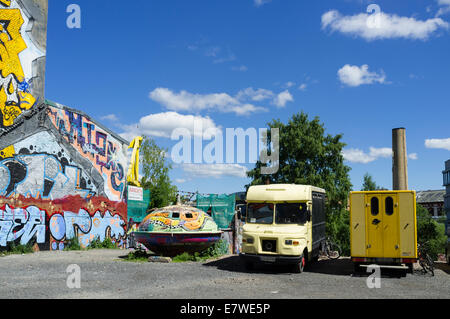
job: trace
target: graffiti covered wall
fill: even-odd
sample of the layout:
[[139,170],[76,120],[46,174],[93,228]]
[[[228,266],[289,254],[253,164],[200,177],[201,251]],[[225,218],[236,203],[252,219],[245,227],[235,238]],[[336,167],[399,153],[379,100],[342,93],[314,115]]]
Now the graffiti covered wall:
[[17,244],[37,244],[40,249],[63,250],[67,241],[73,238],[78,238],[82,247],[88,247],[93,240],[98,239],[102,241],[109,237],[118,247],[125,247],[126,225],[126,204],[122,202],[113,202],[101,197],[94,197],[88,201],[79,196],[69,196],[59,200],[43,200],[26,198],[20,195],[10,199],[0,199],[0,247],[4,247],[13,242]]
[[128,142],[112,134],[94,122],[86,115],[68,108],[49,106],[48,113],[50,120],[61,136],[82,156],[91,162],[93,166],[102,177],[106,196],[113,200],[121,200],[124,194],[126,183],[126,178],[128,159]]
[[0,0],[0,249],[11,244],[37,244],[40,249],[62,250],[69,239],[77,237],[82,246],[89,246],[94,239],[110,238],[119,246],[123,245],[126,234],[127,208],[124,200],[128,162],[128,142],[93,120],[82,112],[45,99],[44,92],[48,0]]
[[42,102],[44,94],[45,53],[46,47],[47,0],[1,0],[0,6],[0,130],[8,129],[24,115],[28,114],[37,103]]

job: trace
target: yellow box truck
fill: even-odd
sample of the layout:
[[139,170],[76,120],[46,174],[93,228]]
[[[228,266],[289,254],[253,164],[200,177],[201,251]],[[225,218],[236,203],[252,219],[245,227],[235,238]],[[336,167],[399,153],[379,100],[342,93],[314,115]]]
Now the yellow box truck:
[[370,191],[366,192],[350,192],[350,227],[351,257],[357,273],[370,264],[376,264],[383,268],[398,268],[413,271],[413,265],[417,260],[417,237],[416,214],[416,191]]
[[307,262],[318,258],[320,246],[326,240],[325,207],[325,190],[314,186],[287,184],[270,184],[272,185],[251,186],[248,190],[246,200],[247,204],[246,219],[242,234],[242,248],[240,256],[244,261],[247,269],[252,269],[255,263],[291,264],[296,272],[302,272]]

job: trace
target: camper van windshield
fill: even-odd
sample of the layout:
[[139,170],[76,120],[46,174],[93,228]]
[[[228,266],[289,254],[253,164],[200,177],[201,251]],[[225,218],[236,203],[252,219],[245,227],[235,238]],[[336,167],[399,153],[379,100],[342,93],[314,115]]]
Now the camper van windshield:
[[307,208],[306,203],[287,203],[283,204],[276,204],[276,224],[304,224],[307,220]]
[[273,224],[273,216],[274,204],[260,203],[252,203],[248,205],[247,214],[247,222],[250,223]]

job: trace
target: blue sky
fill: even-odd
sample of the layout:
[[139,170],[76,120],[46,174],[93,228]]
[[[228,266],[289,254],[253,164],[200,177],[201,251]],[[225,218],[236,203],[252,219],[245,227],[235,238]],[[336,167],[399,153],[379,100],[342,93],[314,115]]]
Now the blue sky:
[[[80,109],[127,138],[140,134],[152,135],[158,144],[171,150],[177,142],[170,139],[171,131],[178,126],[192,130],[192,123],[200,123],[213,130],[225,132],[226,128],[264,128],[274,117],[285,122],[295,113],[304,111],[312,118],[318,115],[330,134],[342,133],[346,147],[344,152],[354,190],[360,190],[364,173],[370,173],[378,184],[387,188],[392,188],[391,132],[393,128],[405,126],[409,159],[409,187],[416,190],[441,189],[444,161],[450,159],[450,0],[415,0],[381,1],[345,0],[338,1],[262,0],[143,0],[131,2],[93,0],[49,0],[46,88],[47,99]],[[180,190],[205,193],[229,193],[239,191],[250,181],[242,175],[253,164],[207,165],[202,166],[175,164],[170,176]],[[67,5],[77,3],[81,9],[81,29],[69,29],[66,25]]]

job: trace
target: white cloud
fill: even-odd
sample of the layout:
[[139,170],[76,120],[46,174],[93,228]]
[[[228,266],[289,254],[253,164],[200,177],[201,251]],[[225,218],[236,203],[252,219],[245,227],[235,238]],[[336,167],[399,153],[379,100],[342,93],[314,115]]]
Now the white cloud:
[[256,90],[251,87],[250,87],[243,90],[239,91],[236,97],[239,100],[245,100],[249,99],[253,101],[259,102],[265,100],[273,98],[275,94],[272,91],[264,89],[256,89]]
[[285,106],[288,102],[292,102],[294,101],[293,96],[288,92],[290,91],[286,90],[277,95],[274,100],[273,102],[276,106],[280,108]]
[[179,93],[172,92],[170,89],[164,88],[158,88],[150,93],[150,98],[166,107],[168,109],[174,111],[184,111],[195,112],[205,110],[210,110],[215,109],[221,112],[228,113],[233,112],[238,115],[247,115],[254,112],[264,112],[268,110],[265,108],[246,103],[242,103],[239,99],[233,97],[226,93],[200,94],[194,94],[183,90]]
[[186,182],[188,180],[180,178],[179,178],[174,180],[176,181],[174,182],[181,184]]
[[418,20],[412,17],[403,17],[393,14],[388,14],[381,12],[377,14],[371,14],[363,13],[351,16],[344,16],[336,10],[331,10],[322,15],[322,29],[328,29],[333,32],[337,31],[346,34],[363,38],[369,41],[380,39],[391,39],[398,38],[427,40],[432,34],[441,29],[449,29],[449,24],[440,18],[436,18],[425,20]]
[[441,16],[450,12],[450,0],[438,0],[438,5],[443,6],[441,7],[440,7],[436,15],[436,17],[437,17]]
[[245,72],[249,69],[244,65],[240,65],[242,66],[233,66],[231,69],[234,71]]
[[448,139],[426,139],[425,141],[425,145],[427,148],[440,149],[450,150],[450,138],[446,138]]
[[[211,118],[191,115],[184,115],[174,112],[166,112],[164,113],[150,114],[140,119],[139,123],[128,125],[123,125],[122,128],[125,132],[120,135],[124,138],[130,140],[135,137],[144,135],[158,137],[170,138],[173,131],[177,128],[186,128],[190,132],[192,136],[197,136],[200,134],[204,134],[207,129],[212,134],[214,134],[221,131],[221,128],[217,126]],[[202,132],[197,132],[193,127],[202,127]]]
[[366,153],[360,149],[356,149],[352,148],[343,150],[342,154],[343,154],[345,160],[355,163],[361,163],[366,164],[374,161],[380,158],[387,158],[392,157],[392,148],[378,148],[370,147],[369,152],[370,153]]
[[305,83],[301,84],[298,88],[299,90],[304,91],[306,90],[307,86],[307,85],[308,84]]
[[270,2],[272,1],[270,0],[254,0],[255,7],[256,6],[258,7]]
[[348,86],[355,87],[365,84],[372,84],[376,82],[381,83],[385,83],[386,76],[383,71],[379,73],[369,71],[369,65],[363,65],[360,67],[347,64],[338,71],[338,76],[340,81],[344,84]]
[[113,122],[117,122],[119,121],[118,117],[114,114],[111,114],[103,116],[99,119],[104,120],[105,120]]
[[[392,148],[384,147],[386,148],[380,148],[370,147],[368,154],[362,150],[353,148],[343,150],[342,154],[347,161],[354,163],[359,163],[366,164],[374,161],[381,158],[392,158],[393,155]],[[407,156],[411,160],[418,160],[418,153],[412,153]]]
[[182,169],[189,174],[190,178],[219,178],[227,176],[245,178],[247,177],[246,172],[247,172],[247,168],[241,165],[235,164],[182,164]]
[[297,84],[291,81],[287,81],[289,82],[285,83],[285,87],[288,88],[290,88],[296,85]]

